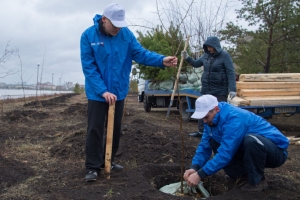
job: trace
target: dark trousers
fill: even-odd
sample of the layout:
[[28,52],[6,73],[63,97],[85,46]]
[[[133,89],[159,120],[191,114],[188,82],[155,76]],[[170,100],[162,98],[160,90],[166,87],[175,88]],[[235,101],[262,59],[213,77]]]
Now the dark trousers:
[[[109,104],[105,102],[96,101],[88,100],[88,123],[86,139],[86,159],[85,164],[87,172],[91,169],[100,172],[100,167],[104,166],[104,162],[106,146],[106,132],[108,113]],[[120,101],[117,101],[115,107],[114,128],[113,133],[112,156],[112,163],[113,161],[118,149],[121,133],[121,126],[122,118],[123,114],[124,100]]]
[[[247,174],[249,183],[253,185],[257,185],[264,178],[264,168],[275,168],[281,166],[286,161],[287,155],[286,150],[281,149],[274,144],[271,140],[262,136],[255,134],[247,134],[244,138],[236,153],[229,164],[225,167],[223,169],[228,176],[235,179]],[[213,150],[214,154],[218,153],[218,148],[221,145],[211,138],[210,143]]]
[[[212,95],[215,96],[217,98],[218,102],[223,102],[221,101],[227,102],[227,96],[223,95]],[[204,126],[202,119],[199,119],[198,122],[198,130],[199,132],[203,132]]]

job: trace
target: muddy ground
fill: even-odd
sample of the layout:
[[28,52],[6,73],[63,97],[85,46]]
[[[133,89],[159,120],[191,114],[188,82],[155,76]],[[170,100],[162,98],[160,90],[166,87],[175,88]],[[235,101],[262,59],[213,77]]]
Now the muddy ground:
[[[142,103],[138,103],[136,94],[129,94],[126,106],[126,112],[123,119],[121,143],[115,162],[124,166],[124,171],[118,172],[112,171],[109,179],[104,178],[102,174],[96,183],[88,183],[84,181],[85,174],[84,161],[85,136],[87,123],[86,118],[87,101],[84,95],[67,94],[44,100],[25,102],[2,102],[0,112],[0,199],[100,199],[190,199],[201,198],[201,196],[174,196],[160,192],[159,188],[168,184],[181,181],[181,165],[188,167],[200,139],[188,137],[188,133],[196,130],[198,122],[192,121],[181,125],[179,111],[172,109],[170,115],[166,118],[167,109],[154,109],[149,113],[144,112]],[[286,163],[280,168],[266,170],[266,177],[270,188],[266,191],[255,193],[247,193],[240,190],[241,183],[232,185],[227,182],[222,171],[204,180],[204,185],[211,195],[210,199],[281,199],[300,199],[300,146],[290,145],[289,150],[289,157]],[[268,120],[288,136],[300,135],[300,118],[297,114],[290,117],[280,115]],[[184,154],[181,153],[184,146]]]

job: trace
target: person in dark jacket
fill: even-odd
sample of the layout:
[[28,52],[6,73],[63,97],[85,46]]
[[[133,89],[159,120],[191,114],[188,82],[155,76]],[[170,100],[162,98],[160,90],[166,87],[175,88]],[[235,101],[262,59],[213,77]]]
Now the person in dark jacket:
[[86,158],[85,165],[87,173],[85,177],[86,181],[96,181],[102,168],[104,167],[105,144],[108,109],[109,105],[115,104],[115,110],[112,153],[112,170],[122,170],[123,166],[114,163],[114,158],[118,149],[119,145],[121,130],[121,122],[123,114],[124,100],[126,98],[129,88],[129,78],[133,60],[139,63],[149,66],[155,66],[161,68],[165,68],[165,66],[176,67],[177,63],[177,58],[173,56],[165,56],[150,51],[143,48],[134,35],[127,27],[125,19],[125,10],[120,4],[112,3],[105,8],[102,16],[97,14],[94,18],[94,25],[85,30],[81,37],[80,44],[82,69],[85,76],[85,89],[88,100],[88,123],[86,141]]
[[[189,56],[186,51],[182,51],[182,57],[192,66],[196,68],[203,66],[203,73],[201,79],[202,85],[201,92],[204,96],[204,94],[210,94],[216,97],[220,103],[222,101],[227,102],[228,94],[229,94],[231,99],[236,96],[236,77],[234,68],[232,60],[228,52],[222,49],[218,38],[214,36],[209,36],[203,45],[204,53],[199,59],[195,60],[190,57]],[[189,134],[190,136],[195,137],[201,137],[203,130],[203,124],[201,118],[198,122],[198,131]]]
[[[192,118],[199,119],[203,119],[204,125],[204,130],[201,142],[200,142],[193,158],[191,167],[184,174],[184,178],[189,186],[197,185],[204,178],[213,174],[222,169],[225,171],[226,175],[232,179],[237,179],[248,176],[248,183],[243,186],[241,190],[250,191],[261,191],[267,189],[267,183],[264,171],[265,168],[275,168],[280,166],[285,163],[288,155],[287,150],[290,141],[275,127],[261,117],[249,111],[237,107],[224,102],[218,102],[216,97],[209,95],[202,95],[197,99],[195,105],[197,110],[193,113]],[[215,154],[211,160],[212,151]]]

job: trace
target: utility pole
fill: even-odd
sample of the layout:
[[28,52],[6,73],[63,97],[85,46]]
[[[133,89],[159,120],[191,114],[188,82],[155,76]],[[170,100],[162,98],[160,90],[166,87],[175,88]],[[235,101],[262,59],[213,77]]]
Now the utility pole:
[[37,93],[38,89],[38,81],[39,69],[39,65],[41,64],[37,63],[37,77],[36,90],[36,100],[38,95]]
[[54,72],[52,72],[52,92],[54,89],[53,79],[54,77]]
[[59,94],[61,90],[61,78],[59,78]]

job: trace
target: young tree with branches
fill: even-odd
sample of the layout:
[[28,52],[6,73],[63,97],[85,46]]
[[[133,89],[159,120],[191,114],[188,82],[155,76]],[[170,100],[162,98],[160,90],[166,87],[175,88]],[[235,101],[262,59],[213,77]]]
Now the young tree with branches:
[[0,78],[3,78],[10,75],[17,73],[19,71],[15,68],[6,68],[4,65],[9,58],[14,55],[18,55],[19,49],[17,48],[11,48],[10,45],[10,41],[8,41],[5,46],[4,51],[0,58]]

